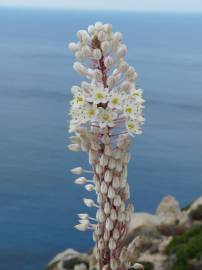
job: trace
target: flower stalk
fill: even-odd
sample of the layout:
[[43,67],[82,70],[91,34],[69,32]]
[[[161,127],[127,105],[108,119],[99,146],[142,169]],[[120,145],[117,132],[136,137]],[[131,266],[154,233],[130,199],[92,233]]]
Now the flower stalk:
[[[129,186],[127,182],[127,165],[130,159],[130,140],[129,135],[133,136],[141,133],[141,126],[144,122],[143,111],[143,105],[144,101],[141,89],[136,88],[135,81],[137,78],[137,74],[134,68],[123,60],[128,48],[122,43],[122,34],[118,32],[112,33],[112,25],[98,22],[88,27],[88,31],[83,30],[77,31],[78,43],[70,43],[69,48],[75,55],[78,61],[74,63],[73,67],[81,76],[85,76],[89,81],[82,82],[80,86],[73,86],[71,90],[73,94],[73,99],[71,102],[70,114],[71,118],[69,131],[76,134],[70,138],[72,142],[69,146],[70,150],[76,152],[81,150],[88,153],[89,163],[92,168],[93,176],[92,180],[82,176],[74,180],[76,184],[84,185],[85,189],[90,192],[95,191],[97,196],[97,203],[90,199],[84,198],[84,204],[88,207],[93,207],[97,208],[95,218],[89,217],[88,214],[79,214],[79,224],[74,227],[82,231],[89,229],[93,229],[93,239],[96,244],[96,257],[99,270],[126,270],[130,265],[129,258],[133,248],[124,246],[124,241],[128,230],[131,214],[134,210],[132,204],[126,204],[130,196]],[[70,171],[77,175],[91,172],[80,167],[76,167]]]

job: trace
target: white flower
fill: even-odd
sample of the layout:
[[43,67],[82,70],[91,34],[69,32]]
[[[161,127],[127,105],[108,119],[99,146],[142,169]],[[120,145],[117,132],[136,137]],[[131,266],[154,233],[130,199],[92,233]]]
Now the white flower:
[[137,134],[141,134],[141,131],[139,126],[137,122],[138,121],[130,120],[126,122],[126,128],[128,131],[130,135]]
[[144,98],[143,100],[142,91],[143,93],[142,89],[138,89],[132,88],[134,89],[131,89],[130,95],[131,97],[136,99],[138,103],[142,104],[143,102],[144,104]]
[[99,86],[95,87],[93,91],[92,96],[88,98],[89,103],[90,102],[93,102],[95,104],[106,103],[108,100],[108,89],[103,87],[104,86]]
[[121,95],[114,91],[111,91],[110,93],[108,106],[110,107],[108,108],[120,110],[122,109],[122,101],[123,97]]
[[87,104],[84,108],[84,112],[88,121],[91,120],[95,119],[95,117],[97,112],[97,108],[94,104],[90,105],[92,104]]
[[134,118],[135,116],[136,109],[136,105],[135,102],[131,101],[132,100],[127,100],[124,105],[124,115],[127,117]]
[[101,108],[100,107],[97,115],[97,119],[100,127],[102,128],[109,127],[113,127],[114,125],[114,119],[116,119],[117,115],[117,114],[110,109],[106,109]]
[[74,95],[74,98],[71,103],[73,106],[82,106],[85,102],[85,98],[83,94],[81,93],[76,93],[76,95]]

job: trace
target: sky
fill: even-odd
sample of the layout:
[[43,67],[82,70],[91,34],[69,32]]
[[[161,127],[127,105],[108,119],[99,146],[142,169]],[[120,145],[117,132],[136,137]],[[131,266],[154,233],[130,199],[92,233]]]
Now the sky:
[[105,10],[128,10],[133,11],[131,10],[138,11],[159,11],[190,12],[202,12],[202,0],[0,0],[0,6],[34,7],[38,8],[42,8],[46,7],[51,8],[65,8],[70,9]]

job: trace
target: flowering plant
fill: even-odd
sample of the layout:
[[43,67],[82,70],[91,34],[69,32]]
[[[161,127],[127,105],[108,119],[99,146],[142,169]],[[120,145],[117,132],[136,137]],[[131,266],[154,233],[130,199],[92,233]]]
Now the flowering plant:
[[[124,245],[124,241],[127,233],[128,225],[133,208],[132,204],[125,205],[129,197],[129,186],[127,182],[127,164],[131,158],[129,153],[130,143],[129,135],[133,136],[141,133],[141,127],[144,122],[143,111],[143,105],[144,101],[141,89],[136,88],[135,82],[137,78],[137,74],[134,68],[127,63],[124,59],[127,49],[126,45],[122,41],[123,38],[120,32],[113,33],[111,25],[98,22],[88,27],[88,31],[83,30],[77,31],[78,43],[69,43],[69,49],[74,53],[77,60],[72,67],[82,76],[86,77],[87,81],[83,81],[80,86],[73,86],[71,90],[74,98],[71,102],[70,114],[71,118],[69,131],[76,134],[70,137],[72,144],[69,145],[69,149],[77,152],[81,150],[89,153],[89,162],[92,167],[93,179],[90,180],[83,176],[76,179],[75,184],[85,184],[86,190],[91,191],[95,190],[97,197],[97,203],[90,199],[84,198],[84,204],[88,207],[97,207],[96,218],[92,218],[86,213],[77,215],[80,217],[79,224],[74,227],[83,231],[87,229],[93,229],[93,238],[96,243],[96,257],[99,269],[125,269],[129,267],[129,258],[131,250],[131,245],[127,249]],[[70,170],[75,174],[89,173],[92,171],[84,170],[81,166]],[[95,220],[94,224],[90,223]]]

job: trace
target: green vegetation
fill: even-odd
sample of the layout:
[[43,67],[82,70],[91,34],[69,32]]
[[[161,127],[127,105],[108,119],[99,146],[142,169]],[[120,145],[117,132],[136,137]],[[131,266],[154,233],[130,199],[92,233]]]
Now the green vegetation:
[[182,235],[180,236],[175,236],[168,246],[167,245],[166,252],[170,255],[175,255],[176,259],[175,258],[174,264],[172,270],[187,270],[191,269],[190,266],[190,260],[195,259],[200,260],[202,257],[202,226],[198,226],[188,231]]
[[150,262],[138,262],[144,266],[144,270],[153,270],[154,268],[153,264]]
[[197,205],[199,206],[195,209],[191,210],[189,214],[191,218],[191,219],[196,220],[202,220],[202,205]]

